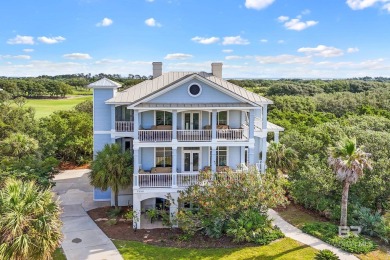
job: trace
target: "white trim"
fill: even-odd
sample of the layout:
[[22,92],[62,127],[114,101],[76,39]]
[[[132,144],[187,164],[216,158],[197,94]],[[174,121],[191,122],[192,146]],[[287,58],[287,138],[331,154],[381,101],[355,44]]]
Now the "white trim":
[[[217,145],[216,148],[216,160],[217,162],[218,154],[218,147],[226,147],[226,164],[227,164],[226,166],[230,167],[230,160],[229,158],[230,154],[229,149],[230,151],[229,147],[231,146],[225,145]],[[208,153],[210,166],[210,168],[212,163],[211,160],[212,156],[211,155],[211,147],[209,147],[209,151]],[[216,167],[220,166],[219,165],[218,166],[216,162]]]
[[92,133],[97,134],[110,134],[113,132],[111,131],[95,131]]
[[[188,173],[197,172],[201,171],[202,167],[202,147],[199,147],[199,150],[186,150],[184,149],[185,147],[182,147],[183,149],[181,149],[181,172],[184,173]],[[191,162],[193,158],[192,155],[194,153],[198,153],[198,171],[193,171],[193,169],[189,170],[191,171],[185,171],[185,153],[190,153],[191,155],[190,160]],[[189,167],[192,168],[193,168],[193,165]],[[187,147],[191,147],[192,146],[187,146]],[[193,145],[192,147],[194,147]]]
[[[193,122],[193,115],[194,113],[198,113],[199,115],[199,130],[202,130],[203,126],[202,117],[202,111],[195,110],[190,112],[188,111],[182,111],[181,114],[181,128],[182,130],[186,130],[185,127],[185,113],[189,113],[190,115],[190,122]],[[187,129],[190,130],[194,130],[192,129]]]
[[[187,90],[188,94],[192,97],[197,97],[201,95],[202,93],[202,89],[201,85],[200,85],[197,83],[192,83],[188,86]],[[190,88],[194,85],[195,85],[199,87],[199,93],[195,95],[194,95],[190,92]]]

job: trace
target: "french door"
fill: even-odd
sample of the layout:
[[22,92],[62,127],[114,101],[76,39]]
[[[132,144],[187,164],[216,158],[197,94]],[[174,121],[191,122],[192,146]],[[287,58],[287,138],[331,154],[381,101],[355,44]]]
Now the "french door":
[[200,113],[198,112],[184,112],[184,124],[183,129],[186,130],[199,130],[200,128]]
[[186,151],[186,150],[182,153],[184,154],[183,159],[183,166],[184,172],[198,172],[200,169],[200,154],[199,150],[197,151]]

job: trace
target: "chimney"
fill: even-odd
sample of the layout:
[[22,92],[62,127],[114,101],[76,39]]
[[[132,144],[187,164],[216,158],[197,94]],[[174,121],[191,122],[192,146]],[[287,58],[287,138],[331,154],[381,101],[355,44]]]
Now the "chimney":
[[217,77],[222,78],[222,68],[223,64],[221,63],[213,63],[211,64],[212,68],[212,72],[213,76]]
[[156,78],[162,75],[162,62],[154,62],[152,63],[153,67],[153,78]]

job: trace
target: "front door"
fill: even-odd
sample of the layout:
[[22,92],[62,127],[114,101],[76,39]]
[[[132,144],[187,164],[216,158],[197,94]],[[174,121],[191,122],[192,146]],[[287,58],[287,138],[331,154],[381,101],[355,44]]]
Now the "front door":
[[198,172],[200,167],[200,152],[198,151],[184,151],[183,166],[184,172]]
[[199,130],[200,128],[200,113],[198,112],[185,112],[184,115],[184,129],[187,130]]

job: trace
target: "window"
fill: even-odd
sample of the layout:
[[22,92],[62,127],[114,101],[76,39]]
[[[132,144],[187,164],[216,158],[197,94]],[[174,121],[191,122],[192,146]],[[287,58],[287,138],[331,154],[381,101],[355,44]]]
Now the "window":
[[[217,125],[228,125],[228,112],[226,111],[219,111],[221,112],[217,112]],[[210,113],[210,123],[212,126],[212,113]]]
[[197,84],[191,84],[188,88],[188,94],[193,97],[196,97],[200,95],[202,91],[202,90],[201,86]]
[[155,160],[156,164],[155,166],[158,167],[171,167],[172,165],[172,148],[168,147],[160,147],[156,148]]
[[[227,166],[227,152],[228,148],[226,147],[217,147],[216,150],[216,166]],[[211,161],[212,155],[212,151],[210,148],[210,165],[212,165]]]
[[156,125],[172,125],[172,114],[171,112],[163,111],[156,111]]
[[135,111],[126,108],[126,106],[118,106],[116,107],[115,108],[115,120],[118,121],[133,121],[133,112]]

